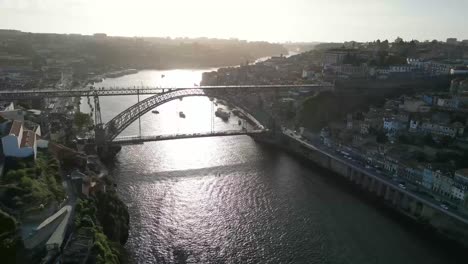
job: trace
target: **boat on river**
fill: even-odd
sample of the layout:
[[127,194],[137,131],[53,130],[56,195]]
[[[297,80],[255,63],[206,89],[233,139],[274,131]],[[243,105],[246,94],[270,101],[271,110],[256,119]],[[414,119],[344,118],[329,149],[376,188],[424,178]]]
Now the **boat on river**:
[[152,110],[152,113],[155,114],[159,114],[159,111],[157,110]]
[[223,120],[226,121],[228,120],[230,116],[230,112],[226,111],[222,108],[218,108],[215,113],[215,116],[219,117]]

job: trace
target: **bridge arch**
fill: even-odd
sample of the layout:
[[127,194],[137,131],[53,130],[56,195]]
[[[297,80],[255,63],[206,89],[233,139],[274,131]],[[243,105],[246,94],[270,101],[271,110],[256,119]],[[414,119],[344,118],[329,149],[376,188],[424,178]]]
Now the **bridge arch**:
[[[166,103],[170,101],[185,97],[198,96],[214,97],[223,100],[230,101],[229,98],[225,98],[218,92],[215,94],[208,93],[203,89],[196,88],[192,89],[180,89],[172,90],[151,96],[131,106],[103,125],[102,130],[104,134],[100,136],[96,134],[96,138],[103,137],[106,142],[110,142],[113,140],[130,125],[137,120],[137,119],[156,107]],[[249,115],[248,118],[259,126],[263,127],[259,121],[241,107],[235,106],[237,107]]]

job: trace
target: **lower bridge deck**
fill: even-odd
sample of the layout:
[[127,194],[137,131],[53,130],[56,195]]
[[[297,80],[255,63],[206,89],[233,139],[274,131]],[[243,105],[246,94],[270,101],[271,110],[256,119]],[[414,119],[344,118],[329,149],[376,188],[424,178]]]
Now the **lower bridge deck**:
[[137,144],[141,144],[145,142],[160,141],[179,139],[192,138],[215,137],[226,136],[249,135],[257,135],[266,133],[269,131],[266,129],[259,129],[255,130],[232,130],[212,132],[195,133],[185,134],[171,134],[167,135],[147,136],[124,136],[115,138],[110,144],[126,145]]

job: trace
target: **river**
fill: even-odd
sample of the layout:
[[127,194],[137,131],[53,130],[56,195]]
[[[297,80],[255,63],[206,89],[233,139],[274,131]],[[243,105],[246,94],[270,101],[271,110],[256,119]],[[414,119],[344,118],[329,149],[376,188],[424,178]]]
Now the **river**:
[[[125,146],[110,166],[111,174],[117,184],[120,196],[129,207],[131,226],[129,240],[125,246],[129,263],[360,263],[442,263],[461,263],[459,249],[428,234],[430,231],[421,228],[361,194],[329,173],[301,161],[285,153],[257,143],[247,136],[191,139],[146,143],[142,145]],[[141,118],[142,134],[149,135],[198,131],[209,131],[211,126],[211,103],[207,98],[195,97],[170,102],[157,108],[160,114],[149,113]],[[200,82],[202,70],[175,70],[171,71],[143,71],[136,74],[106,80],[97,86],[152,85],[161,85],[160,81],[166,81],[165,86],[188,85]],[[119,97],[102,97],[101,104],[104,122],[137,101],[135,96]],[[232,119],[227,123],[215,118],[216,130],[238,128],[237,120]],[[134,123],[122,135],[134,135],[138,133],[138,122]],[[178,117],[179,110],[187,114],[185,120]]]

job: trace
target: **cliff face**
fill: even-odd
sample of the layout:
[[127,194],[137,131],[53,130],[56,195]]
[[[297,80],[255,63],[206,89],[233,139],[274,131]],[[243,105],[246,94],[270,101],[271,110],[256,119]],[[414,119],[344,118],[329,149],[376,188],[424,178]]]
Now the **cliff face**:
[[378,104],[379,101],[383,102],[382,98],[377,98],[365,95],[366,94],[357,94],[353,95],[351,94],[343,95],[329,92],[325,92],[318,95],[318,96],[307,99],[303,104],[300,109],[297,122],[298,126],[301,126],[313,131],[318,131],[323,127],[327,126],[328,122],[335,121],[345,118],[347,113],[351,113],[357,110],[363,110],[368,107],[370,103]]
[[109,191],[105,193],[101,192],[97,194],[96,199],[97,213],[97,217],[102,226],[105,235],[112,241],[117,242],[121,244],[125,244],[128,238],[129,230],[129,215],[127,206],[122,202],[114,191]]

